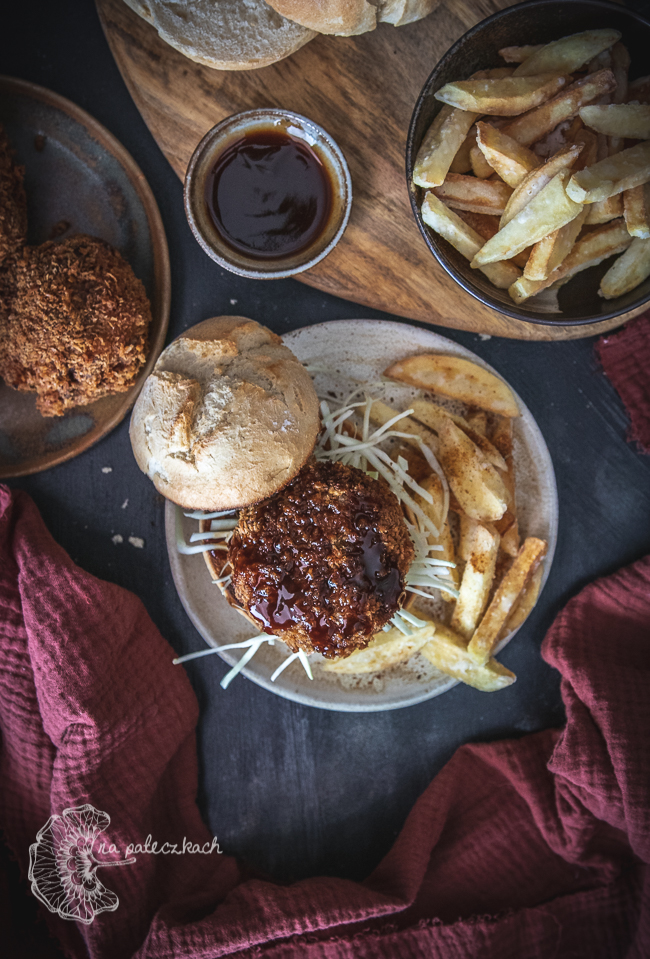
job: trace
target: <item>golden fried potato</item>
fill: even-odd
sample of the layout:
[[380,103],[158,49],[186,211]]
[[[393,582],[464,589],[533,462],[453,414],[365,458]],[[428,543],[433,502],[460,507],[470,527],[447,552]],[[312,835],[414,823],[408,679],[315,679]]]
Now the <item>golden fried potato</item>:
[[540,140],[563,122],[577,115],[581,107],[597,101],[604,95],[615,89],[616,81],[612,70],[602,70],[574,83],[560,94],[524,115],[515,119],[503,127],[503,132],[513,138],[522,145],[529,146]]
[[469,550],[462,577],[459,592],[451,622],[451,627],[468,641],[472,636],[487,604],[494,578],[500,538],[494,527],[474,522],[470,531],[466,531],[466,539],[464,548]]
[[592,203],[640,185],[650,180],[650,140],[629,148],[590,167],[573,174],[567,185],[567,194],[573,200],[580,203]]
[[429,188],[441,185],[444,181],[453,160],[477,118],[476,114],[443,106],[435,118],[422,143],[417,155],[413,175],[413,182],[420,187]]
[[512,191],[510,186],[499,180],[484,180],[471,176],[449,173],[441,186],[434,188],[433,193],[450,207],[470,212],[500,215],[504,212],[507,203]]
[[536,281],[529,280],[524,276],[515,282],[508,292],[516,303],[520,303],[556,282],[566,280],[583,270],[596,265],[609,257],[622,252],[631,244],[632,238],[627,231],[624,220],[621,218],[594,229],[576,241],[571,251],[556,270],[546,280]]
[[379,672],[405,661],[432,639],[436,628],[432,622],[407,636],[395,627],[387,631],[376,634],[365,648],[356,650],[347,657],[325,661],[321,667],[325,672],[341,674],[361,674]]
[[502,629],[508,617],[547,551],[546,541],[533,537],[527,537],[512,565],[499,584],[493,597],[480,623],[468,645],[468,653],[480,666],[489,661]]
[[432,639],[421,648],[420,652],[439,670],[477,689],[487,692],[496,691],[512,684],[516,679],[516,675],[494,659],[490,659],[484,666],[479,666],[469,657],[464,640],[448,627],[441,624],[435,624],[436,630]]
[[[564,146],[546,161],[543,165],[532,171],[517,187],[510,198],[500,221],[500,230],[509,222],[533,199],[563,170],[572,169],[578,162],[584,147],[583,142]],[[596,142],[592,134],[592,142],[595,149]]]
[[492,522],[501,518],[506,511],[510,498],[507,490],[497,470],[486,460],[484,456],[471,440],[451,420],[440,427],[438,458],[448,481],[449,485],[462,509],[468,516],[481,522]]
[[451,419],[475,444],[481,451],[489,462],[496,467],[503,470],[507,468],[504,460],[500,453],[485,436],[478,433],[472,428],[467,420],[459,415],[453,414],[428,400],[416,400],[411,401],[410,407],[413,411],[412,416],[417,420],[437,432],[446,419]]
[[650,181],[644,184],[628,190],[623,193],[624,215],[627,228],[630,235],[644,239],[650,238]]
[[491,125],[483,122],[477,122],[477,145],[490,165],[506,184],[514,188],[526,177],[529,172],[541,165],[541,160],[534,153]]
[[544,44],[536,45],[512,46],[499,49],[498,54],[508,63],[521,63],[535,53],[542,49]]
[[510,387],[492,372],[465,358],[443,354],[418,354],[393,363],[384,373],[388,377],[427,390],[506,416],[515,417],[520,415],[517,403]]
[[552,71],[561,74],[572,74],[603,51],[613,46],[621,37],[620,32],[612,29],[602,29],[587,31],[565,37],[547,44],[527,58],[515,69],[514,76],[529,76]]
[[628,248],[613,264],[601,280],[599,294],[606,299],[611,299],[629,292],[645,280],[650,274],[650,238],[646,239],[635,237]]
[[547,101],[571,81],[569,76],[559,76],[555,73],[547,73],[529,77],[470,80],[447,83],[434,94],[435,98],[455,108],[480,114],[503,116],[513,116],[521,114]]
[[[482,238],[465,223],[462,219],[431,192],[427,192],[421,208],[422,217],[425,223],[442,236],[463,256],[469,261],[483,245]],[[482,271],[495,286],[502,289],[508,289],[521,274],[514,264],[501,263],[487,265]]]
[[581,108],[579,114],[585,125],[598,133],[616,137],[645,140],[650,139],[650,105],[642,104],[615,104],[592,105]]
[[497,261],[509,259],[531,244],[536,242],[551,232],[557,230],[575,218],[581,210],[581,206],[567,195],[566,187],[570,176],[570,171],[566,170],[558,174],[515,216],[490,240],[489,239],[469,264],[474,268]]

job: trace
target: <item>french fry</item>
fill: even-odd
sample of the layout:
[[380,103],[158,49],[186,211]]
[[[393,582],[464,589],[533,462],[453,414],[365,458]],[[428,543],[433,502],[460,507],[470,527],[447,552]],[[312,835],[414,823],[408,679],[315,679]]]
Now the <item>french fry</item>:
[[534,76],[517,78],[510,76],[499,79],[477,79],[447,83],[434,94],[435,98],[448,105],[461,110],[482,114],[502,116],[515,116],[530,110],[547,101],[568,83],[571,78],[567,76],[559,76],[555,73],[547,73]]
[[469,555],[464,568],[458,596],[451,621],[451,627],[468,641],[472,636],[487,604],[494,577],[500,538],[495,529],[476,522],[472,531]]
[[632,238],[627,231],[623,218],[594,229],[576,241],[571,252],[560,265],[546,280],[532,281],[523,276],[508,290],[515,303],[520,303],[558,281],[566,280],[585,269],[598,264],[609,257],[622,252],[631,244]]
[[567,185],[567,194],[573,200],[580,203],[592,203],[609,197],[642,184],[650,180],[650,140],[629,148],[590,167],[573,174]]
[[440,427],[438,458],[448,481],[449,485],[462,509],[468,516],[481,522],[492,522],[501,518],[505,512],[509,501],[509,494],[498,472],[485,458],[478,448],[450,419]]
[[600,133],[615,137],[646,140],[650,138],[650,105],[639,104],[614,103],[602,105],[591,105],[580,108],[579,114],[586,126]]
[[522,181],[529,172],[542,164],[540,159],[531,151],[489,124],[482,122],[477,122],[477,145],[490,165],[509,186],[514,188]]
[[[546,161],[543,165],[532,171],[515,189],[500,220],[500,230],[546,187],[556,175],[565,170],[573,168],[578,162],[584,147],[583,143],[576,143],[563,147]],[[595,146],[595,137],[592,142]]]
[[[483,410],[475,410],[467,414],[466,419],[470,427],[474,432],[483,437],[487,437],[487,413]],[[493,465],[497,465],[495,462]]]
[[539,565],[533,574],[529,582],[525,588],[506,621],[499,637],[499,640],[513,632],[516,629],[524,622],[536,604],[540,592],[543,575],[543,566]]
[[434,188],[433,193],[450,207],[472,212],[499,215],[503,213],[512,191],[510,186],[498,180],[483,180],[473,177],[457,174],[449,173],[441,186]]
[[521,63],[535,53],[542,49],[544,44],[536,45],[512,46],[499,49],[498,54],[508,63]]
[[434,637],[436,627],[432,622],[407,636],[395,627],[386,632],[377,633],[364,649],[356,650],[347,657],[323,662],[321,667],[324,671],[339,674],[362,674],[379,672],[405,661]]
[[645,280],[650,274],[650,239],[644,239],[635,237],[626,251],[613,264],[601,280],[599,295],[607,299],[611,299],[629,292]]
[[584,223],[589,226],[599,225],[624,216],[624,206],[623,195],[619,193],[609,197],[606,199],[589,204],[585,204],[586,216]]
[[390,378],[422,389],[427,390],[509,417],[519,416],[519,408],[512,392],[505,382],[491,372],[471,361],[460,357],[443,354],[418,354],[393,363],[383,374]]
[[419,484],[430,475],[431,470],[427,462],[418,445],[409,441],[405,441],[397,446],[394,452],[394,458],[401,456],[408,462],[408,474]]
[[561,228],[548,235],[534,245],[524,269],[524,276],[530,280],[544,280],[560,265],[572,249],[586,219],[590,208],[585,205],[574,219]]
[[511,468],[513,456],[513,429],[512,418],[499,415],[494,418],[490,434],[490,438],[494,446],[500,453],[506,463],[507,470]]
[[524,542],[512,565],[500,583],[479,625],[468,644],[468,654],[480,665],[485,664],[490,658],[501,631],[509,615],[547,551],[547,542],[535,537],[528,537]]
[[[581,134],[582,141],[588,135],[595,138],[596,148],[596,155],[593,157],[593,149],[588,142],[573,168],[574,172],[584,169],[621,150],[624,141],[608,137],[603,134],[597,134],[585,128]],[[584,221],[585,225],[599,225],[623,215],[623,202],[622,195],[617,195],[595,203],[587,205],[586,217]]]
[[452,414],[438,405],[427,400],[413,400],[410,405],[413,411],[413,417],[424,425],[438,432],[441,427],[447,419],[451,419],[472,441],[480,450],[489,462],[497,468],[503,470],[507,468],[504,460],[499,452],[486,437],[473,430],[468,422],[463,417]]
[[650,182],[623,192],[624,210],[624,215],[627,228],[630,235],[644,239],[650,238]]
[[476,137],[475,128],[472,127],[462,143],[453,159],[449,168],[449,173],[464,174],[468,173],[472,171],[472,166],[470,156],[471,148],[476,144]]
[[[493,215],[474,213],[467,211],[460,211],[459,214],[463,220],[485,240],[489,239],[499,231],[499,218]],[[514,256],[510,261],[523,269],[527,263],[528,257],[532,247],[528,247]]]
[[612,48],[611,53],[612,62],[611,67],[614,73],[616,81],[616,87],[612,95],[613,102],[617,104],[626,103],[628,96],[628,76],[630,64],[630,56],[628,50],[621,42],[617,42]]
[[575,218],[581,210],[581,206],[567,195],[566,187],[571,172],[565,169],[558,174],[515,216],[490,240],[480,249],[470,264],[474,268],[497,261],[509,259],[529,245],[538,241],[551,232],[560,228]]
[[[453,211],[449,208],[431,192],[427,192],[421,207],[421,214],[424,222],[445,239],[463,256],[469,260],[478,252],[483,245],[483,239],[474,231]],[[515,264],[501,263],[487,265],[483,272],[497,288],[506,289],[510,287],[521,274]]]
[[526,59],[515,69],[514,76],[529,76],[548,72],[562,74],[571,74],[578,70],[585,64],[603,51],[613,46],[621,37],[620,31],[609,29],[587,31],[564,37],[556,41],[550,42]]
[[462,220],[485,240],[489,239],[499,231],[499,217],[495,215],[478,213],[473,213],[469,211],[460,211],[459,214]]
[[487,692],[499,690],[515,682],[517,676],[493,658],[482,666],[478,666],[468,655],[463,639],[446,626],[437,623],[435,633],[432,639],[421,648],[420,652],[439,670],[477,689]]
[[541,139],[561,123],[577,115],[581,107],[594,102],[615,88],[616,81],[612,70],[604,70],[589,75],[573,84],[557,96],[524,115],[515,119],[503,127],[503,131],[522,145],[529,146]]
[[[399,421],[396,427],[401,432],[409,433],[420,438],[435,454],[438,448],[438,441],[436,436],[427,428],[410,417],[405,417]],[[383,425],[395,416],[398,412],[387,404],[379,400],[374,400],[370,409],[370,421],[378,425]]]
[[592,74],[604,69],[612,69],[612,54],[611,49],[606,49],[592,59],[587,66],[587,73]]
[[438,186],[443,183],[453,160],[464,141],[471,127],[477,118],[476,114],[443,106],[437,115],[424,138],[416,159],[413,175],[413,180],[416,185],[426,188]]
[[[450,529],[448,515],[443,522],[444,493],[440,478],[435,474],[431,474],[422,483],[422,488],[430,494],[433,500],[431,504],[420,494],[415,495],[415,500],[423,511],[440,531],[439,537],[435,538],[429,535],[427,541],[433,545],[441,546],[442,550],[436,551],[436,559],[441,559],[452,563],[456,562],[454,541]],[[459,572],[456,567],[449,567],[448,572],[450,584],[457,588],[460,580]],[[441,590],[441,597],[448,601],[453,601],[455,597],[451,593]]]
[[494,175],[494,170],[487,161],[483,153],[477,143],[475,134],[473,143],[470,149],[470,158],[471,168],[474,175],[480,179],[488,179]]
[[495,522],[494,526],[501,537],[500,550],[508,556],[516,556],[520,543],[516,506],[515,483],[516,485],[513,452],[513,434],[512,419],[500,416],[495,419],[490,438],[503,457],[507,468],[501,477],[510,495],[510,500],[506,511],[501,519]]

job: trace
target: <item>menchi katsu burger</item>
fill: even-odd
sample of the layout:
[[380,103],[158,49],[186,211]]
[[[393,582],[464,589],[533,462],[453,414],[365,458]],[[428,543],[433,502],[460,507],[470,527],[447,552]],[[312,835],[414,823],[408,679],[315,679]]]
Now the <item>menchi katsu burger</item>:
[[[314,652],[333,660],[363,648],[403,610],[410,575],[419,585],[444,586],[435,576],[443,571],[428,554],[427,535],[438,532],[408,492],[408,475],[401,455],[395,462],[376,448],[366,419],[359,433],[344,410],[331,413],[327,404],[319,402],[309,372],[274,333],[248,318],[227,316],[209,319],[185,332],[161,354],[133,409],[130,434],[136,461],[162,494],[201,522],[192,544],[178,543],[182,552],[203,552],[212,577],[226,597],[261,633],[243,646],[280,638],[311,675],[307,657]],[[388,423],[381,431],[383,440],[390,435]]]

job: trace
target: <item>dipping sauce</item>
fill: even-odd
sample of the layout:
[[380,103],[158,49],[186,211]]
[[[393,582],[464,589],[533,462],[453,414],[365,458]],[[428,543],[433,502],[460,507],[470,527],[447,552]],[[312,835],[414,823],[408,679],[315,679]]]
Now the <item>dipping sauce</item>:
[[231,144],[218,158],[206,179],[205,199],[213,223],[223,240],[235,250],[254,259],[269,260],[284,258],[307,249],[323,232],[328,222],[332,208],[333,190],[329,172],[318,156],[305,141],[272,127],[253,130]]

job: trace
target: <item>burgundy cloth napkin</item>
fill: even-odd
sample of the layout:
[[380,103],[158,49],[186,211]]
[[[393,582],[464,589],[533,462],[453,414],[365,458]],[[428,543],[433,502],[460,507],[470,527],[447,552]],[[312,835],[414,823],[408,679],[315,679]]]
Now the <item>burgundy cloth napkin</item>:
[[[568,725],[515,740],[461,747],[417,802],[392,850],[364,883],[319,877],[286,886],[248,877],[228,855],[136,855],[136,863],[98,871],[99,878],[119,899],[119,905],[82,925],[43,911],[70,956],[103,959],[236,956],[281,959],[357,959],[363,957],[450,959],[551,959],[641,959],[650,955],[650,557],[590,586],[568,604],[545,639],[542,655],[561,672]],[[172,654],[135,595],[84,573],[52,540],[27,494],[0,489],[0,587],[2,666],[0,673],[1,770],[0,827],[26,874],[30,846],[51,815],[88,804],[111,816],[102,838],[123,856],[128,843],[144,842],[148,834],[161,841],[206,843],[211,839],[197,809],[196,700],[183,669],[171,665]]]
[[630,428],[627,437],[632,441],[636,441],[643,452],[650,453],[650,311],[629,322],[618,332],[601,338],[596,345],[596,350],[605,372],[624,403],[630,418]]

